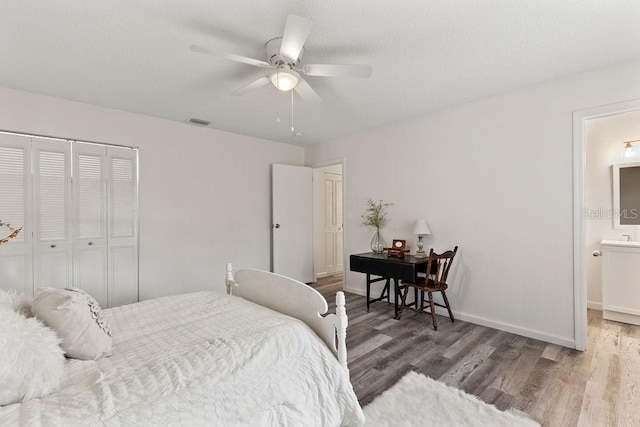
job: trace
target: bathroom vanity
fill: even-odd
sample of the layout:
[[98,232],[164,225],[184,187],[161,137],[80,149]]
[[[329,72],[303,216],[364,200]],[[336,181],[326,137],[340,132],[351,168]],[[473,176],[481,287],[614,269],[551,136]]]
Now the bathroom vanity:
[[603,318],[636,325],[640,325],[640,242],[611,240],[602,240],[603,269],[603,291],[602,300]]

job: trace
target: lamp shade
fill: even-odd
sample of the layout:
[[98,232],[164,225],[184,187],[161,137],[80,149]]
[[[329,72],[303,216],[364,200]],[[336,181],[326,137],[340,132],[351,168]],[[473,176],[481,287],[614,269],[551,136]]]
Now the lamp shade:
[[412,234],[417,235],[424,235],[431,234],[431,232],[427,224],[424,220],[420,219],[416,221]]

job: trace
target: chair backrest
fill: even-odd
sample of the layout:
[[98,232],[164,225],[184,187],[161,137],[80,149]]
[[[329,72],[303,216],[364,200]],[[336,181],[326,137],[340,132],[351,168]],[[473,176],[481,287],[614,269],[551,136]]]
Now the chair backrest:
[[435,283],[446,283],[448,274],[457,251],[458,247],[457,245],[453,250],[446,251],[441,254],[436,254],[431,247],[427,268],[427,272],[436,272],[431,274],[431,280]]

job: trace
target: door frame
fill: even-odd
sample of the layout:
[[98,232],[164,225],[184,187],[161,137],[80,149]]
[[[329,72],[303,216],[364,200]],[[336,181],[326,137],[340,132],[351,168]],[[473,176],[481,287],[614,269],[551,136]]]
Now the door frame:
[[586,222],[584,216],[584,194],[586,161],[585,124],[588,120],[610,116],[640,109],[640,99],[575,111],[573,115],[573,243],[573,261],[574,301],[574,345],[576,350],[586,351],[587,337],[587,315],[586,248]]
[[[334,159],[318,162],[310,166],[313,170],[324,167],[336,165],[340,164],[342,167],[342,180],[343,184],[342,197],[343,239],[343,272],[342,270],[343,278],[343,291],[346,287],[347,259],[346,243],[347,241],[346,237],[347,223],[347,204],[346,167],[346,158],[337,158],[339,159]],[[314,269],[313,271],[314,279],[317,279],[317,273],[314,261]],[[315,260],[315,243],[313,246],[313,255]],[[315,198],[315,186],[312,186],[313,195]],[[313,224],[315,229],[315,218],[313,218]]]

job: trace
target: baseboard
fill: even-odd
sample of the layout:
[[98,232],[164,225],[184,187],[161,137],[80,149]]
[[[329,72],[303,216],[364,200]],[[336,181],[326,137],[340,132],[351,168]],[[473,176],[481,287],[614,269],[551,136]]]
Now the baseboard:
[[[543,341],[550,343],[559,345],[570,348],[575,348],[575,340],[551,334],[547,334],[542,332],[498,321],[464,313],[453,311],[454,318],[467,322],[476,324],[512,333],[518,335]],[[448,317],[448,313],[446,308],[436,307],[436,314]]]
[[598,310],[602,311],[602,303],[600,302],[587,301],[587,307],[590,309]]
[[640,316],[631,314],[613,311],[607,310],[603,310],[603,319],[635,325],[640,325]]
[[[531,329],[525,328],[507,323],[484,318],[479,316],[471,315],[463,313],[458,313],[454,312],[454,317],[464,321],[492,328],[539,340],[558,345],[570,348],[575,348],[575,339],[571,338],[567,338]],[[444,315],[447,316],[446,309]]]
[[355,294],[366,297],[366,290],[359,288],[354,287],[346,286],[344,290],[347,292]]
[[[570,348],[575,348],[575,339],[571,338],[567,338],[531,329],[525,328],[507,323],[485,318],[479,316],[453,311],[454,317],[463,321],[504,331],[558,345]],[[366,290],[348,286],[344,289],[348,292],[362,296],[366,296]],[[448,317],[448,311],[444,308],[436,307],[436,314]],[[393,312],[393,307],[390,308]]]

